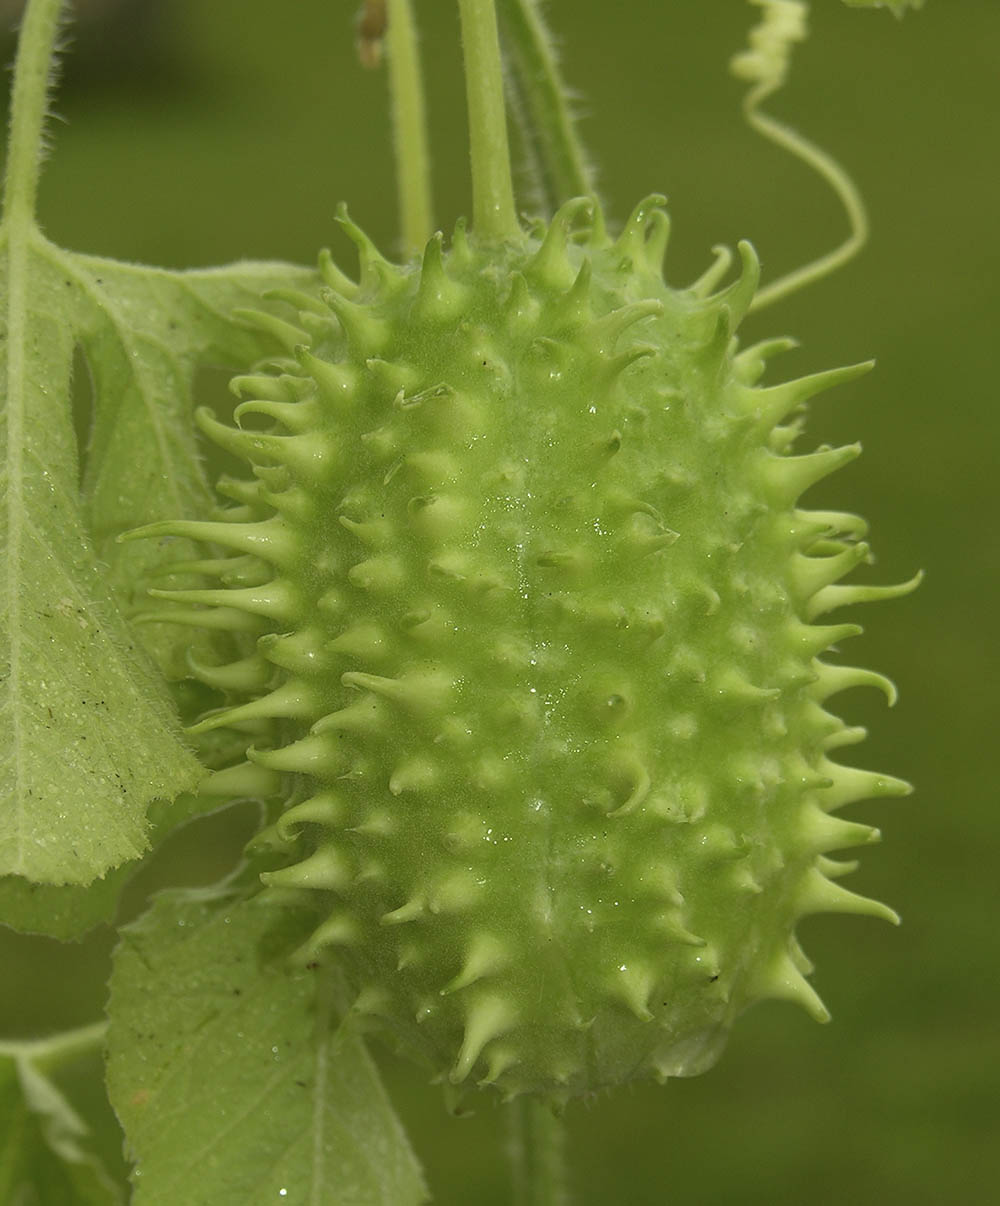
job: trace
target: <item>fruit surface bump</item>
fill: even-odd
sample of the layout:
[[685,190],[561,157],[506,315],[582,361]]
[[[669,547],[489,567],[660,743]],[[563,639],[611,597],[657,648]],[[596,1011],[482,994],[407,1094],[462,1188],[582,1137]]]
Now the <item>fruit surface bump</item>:
[[697,1074],[716,1060],[733,1019],[760,998],[790,998],[825,1019],[793,930],[803,915],[827,911],[895,915],[840,886],[832,851],[877,840],[877,831],[835,815],[856,799],[905,793],[902,781],[839,765],[832,752],[864,736],[826,710],[830,696],[856,684],[892,685],[871,672],[823,662],[824,652],[861,629],[820,619],[836,607],[906,590],[840,583],[868,555],[863,522],[851,514],[800,509],[799,495],[857,454],[857,446],[793,454],[806,399],[865,370],[867,364],[767,387],[758,385],[768,359],[791,344],[778,339],[740,351],[733,333],[752,301],[759,269],[752,247],[742,243],[739,279],[712,293],[724,264],[686,291],[662,282],[668,221],[659,197],[639,204],[620,236],[611,238],[594,203],[575,200],[531,235],[481,245],[459,225],[449,247],[432,238],[419,265],[391,264],[345,216],[341,220],[361,252],[358,284],[321,260],[329,289],[286,321],[257,316],[286,343],[287,357],[236,380],[235,428],[201,414],[202,429],[253,467],[248,481],[219,483],[234,505],[215,522],[164,522],[145,534],[193,537],[223,548],[216,588],[170,592],[156,617],[239,630],[257,643],[234,664],[193,669],[230,701],[195,727],[246,730],[248,761],[216,775],[218,794],[283,794],[284,811],[256,844],[281,853],[286,864],[264,874],[265,891],[316,902],[321,916],[303,958],[333,957],[357,996],[355,1010],[453,1085],[478,1083],[562,1099],[632,1080]]

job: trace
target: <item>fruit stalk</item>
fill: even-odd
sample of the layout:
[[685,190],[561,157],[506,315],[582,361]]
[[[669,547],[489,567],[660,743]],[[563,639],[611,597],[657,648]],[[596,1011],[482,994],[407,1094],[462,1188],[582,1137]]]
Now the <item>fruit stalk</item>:
[[418,39],[410,0],[389,0],[387,37],[401,235],[405,254],[421,250],[433,231],[430,163]]
[[519,229],[514,200],[496,14],[493,0],[459,0],[464,55],[473,185],[473,227],[480,240],[500,241],[516,234]]
[[566,1157],[566,1134],[562,1118],[554,1114],[548,1103],[532,1098],[522,1097],[508,1104],[508,1151],[513,1183],[513,1206],[570,1206]]

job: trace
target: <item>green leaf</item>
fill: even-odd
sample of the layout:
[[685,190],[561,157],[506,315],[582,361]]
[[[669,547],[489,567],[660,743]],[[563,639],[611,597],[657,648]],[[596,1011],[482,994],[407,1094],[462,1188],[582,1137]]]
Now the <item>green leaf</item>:
[[[124,1201],[124,1194],[93,1149],[91,1130],[50,1077],[51,1068],[85,1050],[98,1048],[103,1026],[43,1040],[0,1043],[0,1203],[61,1204],[68,1206],[116,1206]],[[94,1071],[99,1077],[99,1058],[94,1057]]]
[[108,1081],[110,1093],[136,1160],[134,1206],[272,1206],[277,1202],[315,1206],[408,1206],[427,1200],[419,1169],[361,1041],[345,1026],[331,1027],[334,988],[327,971],[290,972],[286,953],[304,937],[307,917],[235,890],[173,892],[160,896],[145,917],[123,931],[111,981]]
[[[228,317],[230,309],[276,284],[302,284],[313,277],[307,270],[267,264],[183,274],[116,264],[61,251],[30,226],[7,219],[0,231],[0,310],[5,338],[0,346],[0,380],[3,386],[0,446],[7,468],[0,487],[0,587],[5,597],[0,627],[0,872],[48,884],[85,884],[143,853],[148,843],[146,813],[151,800],[169,800],[194,786],[203,771],[182,740],[171,700],[118,610],[114,586],[123,591],[161,554],[154,546],[118,548],[112,538],[125,527],[167,515],[202,513],[208,497],[188,416],[192,379],[201,363],[247,363],[272,347]],[[81,506],[71,402],[71,367],[76,346],[87,356],[95,391],[95,420]],[[185,635],[172,628],[161,635],[158,652],[165,667],[177,663]]]
[[44,251],[44,239],[31,229],[6,221],[0,233],[0,312],[4,336],[0,352],[0,381],[3,387],[0,449],[7,468],[0,492],[0,590],[4,598],[0,628],[0,711],[3,727],[0,742],[0,871],[47,883],[86,883],[146,849],[145,805],[156,796],[168,798],[194,786],[202,770],[183,744],[167,695],[118,612],[78,504],[75,438],[69,405],[71,360],[79,323],[76,300]]
[[[50,937],[63,941],[79,940],[96,927],[114,921],[123,890],[147,863],[133,860],[108,872],[101,878],[86,885],[62,885],[40,884],[15,875],[0,877],[0,924],[20,932]],[[210,813],[225,810],[232,801],[221,801],[215,793],[183,792],[172,801],[154,800],[148,810],[150,847],[155,848],[173,831]],[[209,769],[217,769],[240,761],[245,757],[246,736],[229,731],[217,730],[195,737],[195,743],[200,761]],[[197,684],[190,680],[172,685],[173,693],[181,704],[181,718],[193,718],[207,706]],[[234,850],[233,861],[239,856]]]
[[[78,940],[99,925],[112,922],[115,917],[122,892],[143,863],[132,861],[108,872],[104,877],[86,885],[56,885],[35,883],[18,876],[0,877],[0,923],[20,932],[45,936],[65,941]],[[150,809],[150,845],[155,846],[177,827],[219,807],[219,799],[192,793],[183,793],[172,802],[154,801]]]
[[[147,807],[155,800],[169,801],[194,787],[204,771],[184,741],[169,693],[118,609],[142,571],[163,555],[154,547],[116,550],[112,540],[123,528],[168,515],[202,513],[208,499],[189,420],[191,381],[199,364],[252,359],[271,350],[267,338],[244,330],[229,317],[230,308],[271,285],[302,282],[305,271],[267,264],[180,275],[61,252],[39,232],[34,216],[47,93],[62,7],[61,0],[31,0],[25,11],[15,72],[0,243],[0,873],[47,885],[86,885],[148,849]],[[82,482],[70,393],[74,356],[78,348],[87,361],[94,389],[94,422]],[[152,629],[145,637],[162,668],[181,673],[180,632]]]
[[[190,421],[191,381],[201,364],[248,364],[275,346],[227,316],[271,286],[308,284],[315,274],[283,265],[251,264],[184,274],[117,264],[61,251],[32,228],[14,233],[5,226],[0,233],[0,295],[7,338],[0,347],[0,379],[4,387],[0,438],[7,466],[0,515],[4,607],[0,627],[0,714],[0,872],[46,883],[85,884],[146,850],[148,804],[191,789],[203,772],[182,741],[171,701],[119,612],[114,587],[124,601],[161,553],[151,541],[118,547],[113,540],[124,528],[165,516],[204,514],[209,503]],[[95,393],[95,418],[81,504],[70,394],[73,352],[79,346],[88,360]],[[178,671],[188,637],[176,627],[160,626],[152,647],[164,669]]]

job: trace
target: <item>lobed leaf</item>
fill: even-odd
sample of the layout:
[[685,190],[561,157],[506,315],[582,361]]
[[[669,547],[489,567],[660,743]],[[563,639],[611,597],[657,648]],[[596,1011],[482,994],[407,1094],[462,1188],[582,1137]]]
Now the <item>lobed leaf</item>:
[[409,1206],[427,1200],[421,1174],[364,1047],[347,1026],[331,1029],[332,985],[320,970],[289,973],[286,952],[304,936],[303,915],[224,888],[206,891],[179,891],[161,895],[143,918],[123,931],[111,982],[108,1080],[110,1092],[135,1160],[135,1206],[253,1206],[283,1202],[313,1206]]

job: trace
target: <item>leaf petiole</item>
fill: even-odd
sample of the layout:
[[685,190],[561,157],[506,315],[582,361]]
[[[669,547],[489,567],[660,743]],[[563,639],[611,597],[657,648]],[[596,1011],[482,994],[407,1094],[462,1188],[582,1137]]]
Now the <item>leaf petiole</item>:
[[556,1115],[547,1103],[532,1097],[521,1096],[508,1105],[508,1152],[513,1181],[513,1206],[569,1206],[570,1200],[566,1159],[566,1132],[563,1118]]
[[52,69],[59,31],[63,0],[29,0],[20,33],[12,94],[8,155],[5,175],[2,220],[4,224],[21,222],[33,223],[38,182],[42,158],[43,134]]
[[418,41],[411,0],[388,0],[387,43],[401,233],[405,253],[420,251],[433,232],[430,162],[423,86]]
[[551,215],[565,200],[578,196],[591,195],[595,192],[594,175],[576,128],[560,73],[552,37],[545,25],[536,0],[498,0],[497,11],[511,113],[516,119],[538,188],[547,210]]

